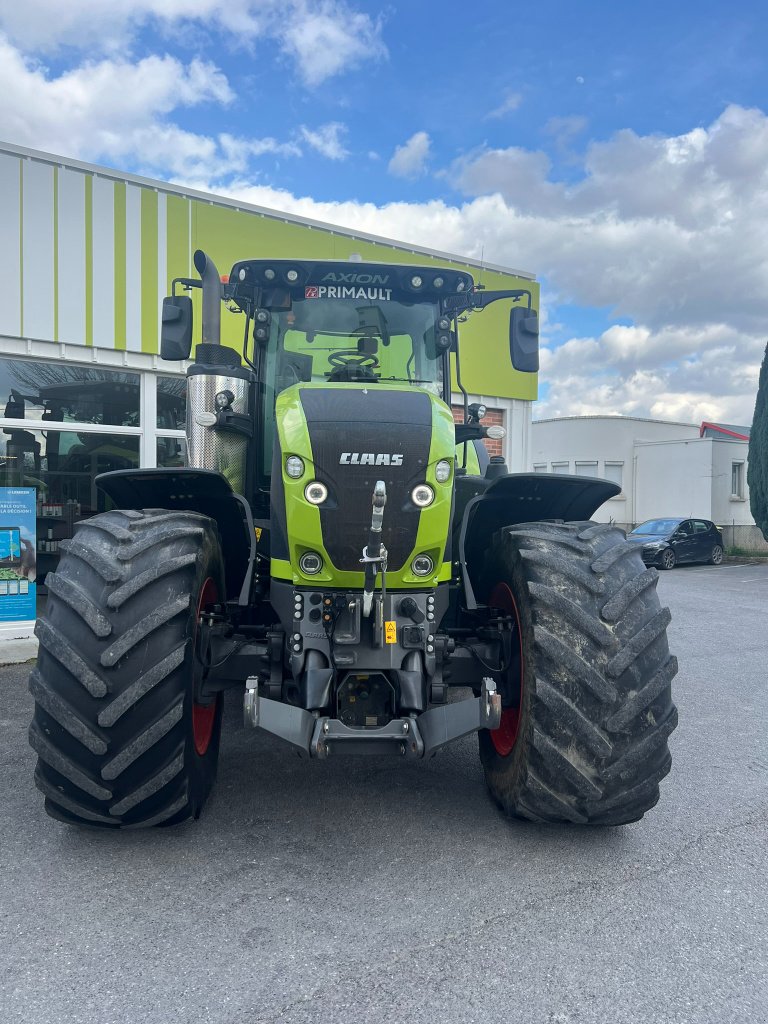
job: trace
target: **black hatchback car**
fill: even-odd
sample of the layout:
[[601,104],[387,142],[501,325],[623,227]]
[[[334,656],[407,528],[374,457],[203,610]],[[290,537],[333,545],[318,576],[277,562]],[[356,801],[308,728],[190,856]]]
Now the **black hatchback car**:
[[698,562],[719,565],[723,559],[723,537],[713,522],[703,519],[663,518],[646,521],[628,534],[627,541],[642,545],[642,558],[645,564],[671,570],[676,564]]

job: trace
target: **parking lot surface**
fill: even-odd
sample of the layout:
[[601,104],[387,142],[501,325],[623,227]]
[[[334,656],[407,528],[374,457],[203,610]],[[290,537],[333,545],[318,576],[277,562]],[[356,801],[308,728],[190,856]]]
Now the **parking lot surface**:
[[25,689],[29,665],[0,669],[2,796],[0,935],[0,1004],[3,1023],[224,1022],[505,1022],[762,1022],[768,1015],[768,565],[681,568],[660,576],[659,596],[671,608],[670,645],[681,661],[675,688],[681,723],[671,742],[674,764],[658,806],[640,823],[612,830],[536,826],[504,820],[486,793],[473,737],[426,763],[395,764],[378,760],[303,762],[278,741],[244,731],[239,700],[227,704],[218,784],[201,820],[170,830],[109,834],[77,830],[47,818],[32,780],[34,757],[25,740],[32,702]]

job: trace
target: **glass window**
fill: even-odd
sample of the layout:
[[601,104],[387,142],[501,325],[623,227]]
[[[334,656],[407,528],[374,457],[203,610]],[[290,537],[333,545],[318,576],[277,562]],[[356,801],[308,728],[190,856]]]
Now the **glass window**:
[[538,464],[534,464],[533,467],[534,472],[538,473],[542,473],[546,472],[547,468],[547,463],[540,463]]
[[740,498],[744,497],[744,462],[732,462],[732,474],[731,493],[732,497]]
[[307,287],[304,300],[294,300],[290,309],[272,309],[271,330],[266,352],[266,386],[262,426],[263,462],[266,467],[271,464],[274,426],[274,402],[278,393],[297,383],[306,382],[339,383],[354,381],[373,385],[389,382],[411,383],[442,397],[444,392],[442,352],[436,343],[439,305],[431,301],[398,301],[379,297],[364,299],[318,297],[318,288]]
[[104,509],[105,498],[96,487],[95,478],[99,473],[139,467],[139,437],[102,433],[80,433],[72,431],[33,431],[5,428],[0,433],[0,487],[13,486],[35,487],[37,492],[37,574],[43,578],[48,571],[54,569],[59,556],[61,540],[72,538],[74,523]]
[[0,359],[0,418],[48,420],[118,426],[140,426],[140,374],[74,365],[59,361],[20,359]]
[[157,377],[157,429],[185,429],[186,405],[186,377],[162,377]]
[[604,477],[609,480],[615,483],[621,488],[623,485],[623,463],[619,462],[604,462]]
[[598,465],[597,461],[577,461],[575,464],[575,472],[577,476],[598,477]]
[[157,467],[182,467],[186,465],[187,460],[186,445],[186,441],[181,438],[161,437],[157,439],[156,445],[157,459],[156,463]]
[[694,533],[709,533],[709,523],[705,521],[693,521]]
[[552,462],[551,465],[552,469],[550,470],[554,473],[561,474],[568,474],[570,469],[570,462]]

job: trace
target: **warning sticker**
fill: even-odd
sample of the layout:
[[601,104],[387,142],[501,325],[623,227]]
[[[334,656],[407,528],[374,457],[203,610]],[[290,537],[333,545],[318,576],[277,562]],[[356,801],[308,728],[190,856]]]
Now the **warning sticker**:
[[396,621],[385,621],[385,640],[387,644],[397,644],[397,638]]
[[255,531],[256,539],[257,543],[260,541],[262,533],[262,528],[260,527],[254,527]]

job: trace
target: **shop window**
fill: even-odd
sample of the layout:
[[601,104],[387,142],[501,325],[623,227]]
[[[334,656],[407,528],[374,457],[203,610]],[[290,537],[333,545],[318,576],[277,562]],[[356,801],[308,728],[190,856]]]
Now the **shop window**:
[[165,468],[182,467],[186,465],[186,442],[183,438],[167,437],[158,437],[156,444],[156,460],[156,466]]
[[598,477],[598,465],[597,461],[577,461],[575,464],[575,473],[577,476],[590,477]]
[[36,563],[33,570],[41,584],[47,572],[55,569],[60,553],[61,542],[72,537],[75,523],[105,509],[105,497],[96,487],[95,478],[99,473],[139,467],[139,437],[107,433],[48,430],[43,432],[6,427],[0,431],[0,487],[32,487],[36,489],[37,537]]
[[186,406],[186,377],[172,377],[158,376],[157,381],[157,427],[164,430],[185,429]]
[[45,420],[111,426],[140,427],[140,378],[138,373],[108,370],[97,367],[87,367],[56,361],[0,358],[0,418],[20,420]]

